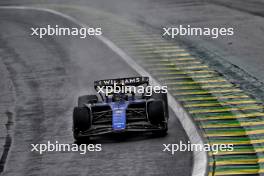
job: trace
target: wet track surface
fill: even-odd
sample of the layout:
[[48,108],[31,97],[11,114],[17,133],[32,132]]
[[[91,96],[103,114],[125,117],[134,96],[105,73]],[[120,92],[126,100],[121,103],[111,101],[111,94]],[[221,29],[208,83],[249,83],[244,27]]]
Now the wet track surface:
[[[3,81],[10,83],[1,85],[3,92],[1,96],[1,124],[6,123],[8,114],[12,121],[9,131],[10,136],[0,136],[3,138],[10,139],[5,151],[8,156],[5,161],[3,175],[129,175],[191,175],[192,154],[188,152],[179,152],[173,156],[162,151],[164,143],[177,143],[181,140],[187,142],[188,138],[175,116],[170,112],[169,135],[163,138],[154,138],[146,136],[140,137],[131,136],[124,139],[109,138],[105,140],[96,140],[92,143],[102,143],[102,152],[91,152],[81,156],[78,152],[52,152],[41,155],[37,153],[30,152],[31,148],[30,144],[43,143],[59,141],[59,143],[73,143],[71,128],[72,124],[72,109],[76,103],[77,96],[86,93],[94,93],[92,86],[94,80],[99,79],[138,75],[128,65],[94,37],[83,40],[78,38],[56,37],[47,37],[41,40],[30,36],[30,27],[50,24],[73,25],[67,21],[49,14],[31,11],[20,12],[9,10],[1,10],[0,15],[1,67],[0,72],[4,77]],[[6,113],[8,108],[12,113]]]
[[[65,0],[59,1],[42,2],[40,6],[54,9],[71,16],[88,25],[103,27],[104,34],[132,56],[136,61],[144,67],[163,83],[168,84],[176,98],[183,103],[203,130],[210,143],[235,143],[235,151],[231,153],[220,153],[209,159],[209,174],[224,175],[234,175],[263,173],[263,104],[264,98],[263,73],[263,3],[259,1],[223,0],[206,1],[182,0],[166,0],[162,1],[152,0],[108,0],[86,1],[80,0],[73,2]],[[103,144],[103,152],[81,155],[77,153],[51,153],[40,155],[29,152],[31,143],[44,143],[48,140],[53,141],[57,140],[61,143],[69,143],[73,142],[71,134],[71,114],[78,95],[88,93],[93,93],[92,84],[93,80],[115,77],[137,75],[134,71],[104,45],[93,37],[85,39],[61,37],[49,37],[42,40],[29,36],[29,28],[51,24],[65,25],[69,27],[73,24],[54,16],[32,11],[24,12],[0,11],[0,56],[1,60],[0,72],[3,77],[0,83],[1,94],[0,103],[1,123],[0,134],[0,143],[6,146],[0,162],[0,166],[5,165],[5,175],[37,175],[41,173],[48,173],[52,175],[180,175],[191,175],[192,159],[191,153],[178,153],[174,156],[161,152],[163,143],[179,143],[180,140],[187,141],[187,137],[173,114],[171,119],[169,135],[163,138],[135,137],[115,140],[111,139],[92,141]],[[176,26],[181,24],[206,27],[225,26],[234,27],[235,35],[231,37],[221,37],[217,39],[202,37],[179,37],[176,41],[160,40],[162,26]],[[2,5],[29,5],[39,3],[31,0],[17,1],[1,1]],[[120,25],[119,16],[123,19],[125,25]],[[211,168],[216,165],[216,170]]]
[[[134,22],[140,25],[149,27],[151,30],[155,29],[159,34],[163,26],[176,26],[180,24],[203,27],[212,27],[227,26],[235,28],[235,35],[228,37],[220,37],[216,39],[205,37],[180,37],[176,40],[182,42],[194,52],[198,53],[203,59],[206,62],[223,74],[229,80],[239,85],[242,85],[243,89],[247,91],[255,97],[264,100],[264,88],[263,84],[264,80],[263,63],[263,53],[262,44],[264,40],[263,35],[263,14],[262,10],[264,6],[262,1],[220,0],[209,1],[191,0],[167,0],[163,1],[153,0],[110,0],[112,1],[99,0],[95,1],[91,0],[88,1],[80,0],[74,2],[67,0],[46,1],[38,2],[30,0],[17,1],[15,0],[11,1],[2,1],[0,5],[21,5],[52,4],[48,7],[52,8],[56,6],[69,6],[61,12],[68,13],[68,9],[75,6],[88,7],[99,9],[103,11],[112,13]],[[79,16],[75,12],[70,15],[77,16],[77,19],[82,18],[86,16]]]

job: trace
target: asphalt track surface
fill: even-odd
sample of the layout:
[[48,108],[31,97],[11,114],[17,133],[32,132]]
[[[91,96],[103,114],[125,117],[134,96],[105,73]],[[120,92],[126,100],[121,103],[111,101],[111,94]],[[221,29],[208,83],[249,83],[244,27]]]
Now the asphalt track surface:
[[[263,56],[262,45],[264,39],[262,34],[263,32],[263,11],[264,5],[261,0],[252,1],[234,0],[216,0],[212,1],[194,0],[166,0],[162,1],[156,0],[112,0],[108,1],[102,0],[91,0],[87,1],[81,0],[77,0],[73,2],[69,0],[57,0],[36,2],[31,0],[24,0],[20,1],[14,0],[5,0],[0,2],[3,5],[18,5],[51,4],[90,7],[92,7],[121,16],[129,20],[135,21],[145,26],[149,26],[161,30],[161,27],[168,26],[175,26],[181,24],[189,24],[194,26],[207,27],[223,26],[234,27],[235,31],[235,35],[232,37],[221,37],[216,40],[204,37],[183,37],[182,40],[193,46],[197,47],[201,52],[202,48],[209,55],[214,55],[214,58],[218,58],[223,65],[229,62],[241,68],[255,78],[262,82],[264,81],[263,64],[262,60]],[[208,57],[204,58],[213,62],[213,58]]]
[[[264,40],[263,35],[263,11],[264,5],[261,0],[252,1],[232,0],[216,0],[212,1],[196,0],[166,0],[162,1],[154,0],[95,0],[86,1],[82,0],[77,0],[73,2],[69,0],[36,1],[30,0],[2,0],[1,5],[45,5],[50,4],[51,6],[69,6],[61,11],[67,14],[69,9],[74,6],[86,7],[90,7],[114,14],[128,20],[149,28],[151,30],[155,29],[160,34],[162,27],[176,26],[180,24],[203,27],[233,27],[235,32],[235,36],[224,37],[220,37],[216,39],[205,37],[178,37],[176,41],[181,41],[200,57],[209,65],[225,76],[227,79],[241,87],[253,96],[264,101],[264,91],[263,53],[263,49],[262,45]],[[70,16],[75,16],[78,20],[86,17],[80,16],[76,11]]]
[[[52,1],[53,4],[68,5],[68,7],[60,9],[63,13],[71,15],[85,23],[93,22],[87,19],[87,17],[80,14],[75,10],[71,11],[69,7],[77,5],[92,7],[115,14],[123,17],[143,26],[146,26],[151,29],[155,29],[159,30],[162,26],[171,26],[181,24],[187,24],[203,26],[232,26],[237,30],[233,37],[214,39],[200,37],[194,38],[183,38],[179,39],[193,52],[197,52],[202,59],[212,68],[223,74],[229,81],[236,84],[245,90],[264,100],[263,87],[263,57],[263,11],[263,3],[260,1],[243,1],[237,0],[231,1],[227,0],[221,1],[216,0],[209,3],[205,1],[189,1],[177,0],[153,1],[155,0],[133,1],[116,0],[106,1],[101,0],[93,1],[75,1],[74,4],[70,1]],[[4,89],[6,92],[1,94],[6,98],[2,107],[8,107],[13,102],[11,89]],[[40,3],[34,1],[26,0],[24,1],[2,1],[1,4],[6,5],[14,5],[18,4],[23,5]],[[6,113],[7,108],[3,108],[2,114],[9,117],[9,122],[13,120],[12,108]],[[13,129],[15,128],[12,123],[7,123],[7,127]],[[2,87],[9,87],[6,85],[13,84],[6,80],[7,84],[2,84]],[[46,1],[42,4],[49,4]],[[72,96],[77,96],[74,92]],[[6,139],[10,139],[8,135]],[[0,67],[4,70],[6,68]]]
[[[33,26],[40,26],[50,24],[59,24],[69,26],[77,25],[59,17],[46,13],[31,11],[1,10],[0,14],[1,70],[1,105],[1,124],[6,123],[8,135],[0,137],[6,141],[5,150],[7,157],[2,157],[3,175],[124,175],[191,175],[192,161],[192,152],[181,152],[171,155],[162,151],[164,143],[177,143],[181,140],[187,142],[188,138],[174,114],[170,113],[169,134],[163,138],[154,138],[147,136],[132,136],[120,138],[95,139],[93,143],[102,143],[103,152],[90,152],[85,155],[81,155],[77,152],[52,152],[41,155],[37,153],[31,152],[31,144],[53,142],[58,141],[62,143],[73,143],[72,132],[72,110],[76,103],[77,96],[86,93],[94,93],[92,86],[94,80],[99,79],[132,76],[138,75],[125,62],[94,37],[85,39],[62,37],[47,37],[43,39],[35,38],[29,35],[29,28]],[[2,127],[0,131],[6,131]]]

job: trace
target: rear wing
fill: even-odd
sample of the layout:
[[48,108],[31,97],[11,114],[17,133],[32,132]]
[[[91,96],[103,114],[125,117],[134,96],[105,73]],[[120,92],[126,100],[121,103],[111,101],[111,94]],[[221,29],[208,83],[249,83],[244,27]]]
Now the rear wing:
[[120,86],[139,86],[145,84],[149,85],[149,77],[128,77],[130,78],[126,78],[110,79],[94,81],[94,85],[95,89],[98,87],[111,86],[115,86],[113,85]]

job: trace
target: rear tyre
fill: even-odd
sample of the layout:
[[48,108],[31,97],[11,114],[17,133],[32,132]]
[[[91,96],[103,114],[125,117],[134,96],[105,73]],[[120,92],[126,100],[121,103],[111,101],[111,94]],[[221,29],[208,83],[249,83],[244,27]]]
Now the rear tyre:
[[83,95],[85,96],[80,96],[78,99],[78,107],[83,107],[86,105],[84,104],[93,103],[97,103],[98,101],[98,97],[95,95]]
[[[84,107],[75,107],[73,113],[73,135],[75,139],[76,140],[78,141],[84,139],[82,136],[81,138],[79,134],[81,131],[85,131],[90,129],[91,127],[91,123],[90,110],[88,108]],[[86,137],[85,139],[87,139]]]

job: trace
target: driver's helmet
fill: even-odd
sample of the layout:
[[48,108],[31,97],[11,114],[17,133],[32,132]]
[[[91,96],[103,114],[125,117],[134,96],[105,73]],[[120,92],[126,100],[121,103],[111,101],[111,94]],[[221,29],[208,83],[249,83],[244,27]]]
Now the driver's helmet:
[[128,96],[127,95],[123,93],[118,93],[120,94],[113,94],[112,99],[113,102],[125,100],[128,100]]

